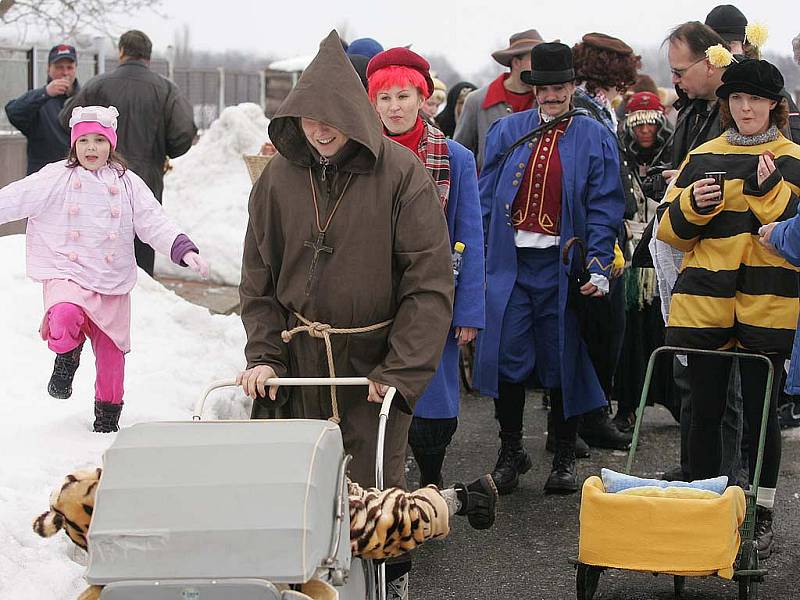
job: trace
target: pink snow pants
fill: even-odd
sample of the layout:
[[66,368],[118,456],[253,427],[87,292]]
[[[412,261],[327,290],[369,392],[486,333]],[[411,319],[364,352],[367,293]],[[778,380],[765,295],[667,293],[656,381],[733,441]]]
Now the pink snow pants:
[[48,348],[59,354],[69,352],[84,342],[89,336],[95,356],[96,366],[95,399],[103,403],[121,404],[123,399],[124,365],[125,361],[124,354],[103,331],[91,321],[81,307],[70,303],[57,303],[47,312],[48,332]]

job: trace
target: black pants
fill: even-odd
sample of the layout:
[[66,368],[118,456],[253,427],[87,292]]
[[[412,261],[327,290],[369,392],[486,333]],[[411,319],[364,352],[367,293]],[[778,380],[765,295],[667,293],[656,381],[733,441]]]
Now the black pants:
[[[720,474],[722,451],[720,428],[727,401],[727,396],[732,360],[725,357],[698,355],[689,355],[688,371],[691,388],[692,408],[688,450],[691,475],[694,479],[714,477]],[[756,460],[767,373],[766,364],[749,359],[743,359],[739,361],[744,419],[747,424],[749,472],[752,481]],[[777,403],[781,385],[784,357],[774,355],[769,358],[773,365],[774,373],[760,485],[769,488],[776,488],[781,457],[781,438],[777,415]]]
[[[525,386],[521,383],[512,383],[500,381],[499,386],[499,398],[495,399],[495,415],[500,425],[500,437],[505,442],[512,442],[521,441],[522,436],[525,399]],[[568,419],[564,418],[562,389],[558,388],[551,388],[550,393],[551,410],[554,418],[556,439],[575,442],[577,434],[578,417],[572,417]]]
[[408,439],[420,471],[420,488],[431,484],[440,485],[441,481],[441,471],[447,449],[457,428],[458,418],[433,419],[414,416],[409,429]]
[[134,243],[135,256],[137,265],[152,277],[154,272],[154,267],[155,253],[153,248],[143,242],[136,236]]

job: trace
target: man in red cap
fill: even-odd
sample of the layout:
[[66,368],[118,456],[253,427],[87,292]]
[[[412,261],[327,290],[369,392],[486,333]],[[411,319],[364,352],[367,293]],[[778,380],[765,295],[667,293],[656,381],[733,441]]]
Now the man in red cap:
[[69,134],[59,123],[58,116],[68,98],[77,92],[79,86],[76,77],[77,57],[75,47],[65,44],[60,44],[53,47],[48,54],[47,82],[45,86],[33,89],[6,104],[5,109],[9,121],[27,137],[27,174],[34,173],[46,164],[64,159],[70,147]]
[[532,87],[521,80],[521,72],[531,70],[530,54],[533,47],[543,41],[541,36],[534,28],[511,36],[508,47],[493,53],[492,58],[510,70],[498,76],[495,80],[471,93],[466,99],[460,120],[454,134],[454,140],[471,150],[476,158],[477,168],[481,169],[483,164],[485,139],[488,127],[499,118],[535,107],[535,100]]

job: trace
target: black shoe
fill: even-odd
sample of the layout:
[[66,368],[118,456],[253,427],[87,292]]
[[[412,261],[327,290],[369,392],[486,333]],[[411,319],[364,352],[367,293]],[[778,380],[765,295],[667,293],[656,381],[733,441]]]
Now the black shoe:
[[569,494],[578,491],[578,486],[576,468],[575,446],[572,442],[566,441],[558,441],[556,451],[553,460],[551,473],[546,482],[544,488],[545,493],[552,494]]
[[758,558],[761,560],[768,558],[773,550],[774,537],[773,526],[773,511],[757,504],[756,509],[756,520],[754,534],[758,552]]
[[614,417],[612,422],[617,429],[622,433],[630,433],[634,430],[637,416],[635,412],[627,409],[622,410],[618,409],[617,413]]
[[456,514],[461,515],[466,515],[471,526],[475,529],[481,530],[491,528],[495,520],[498,491],[491,475],[487,474],[467,485],[459,483],[453,485],[462,507]]
[[123,404],[117,404],[95,401],[94,411],[95,419],[93,427],[93,432],[106,433],[117,432],[119,429],[119,421]]
[[606,408],[600,408],[584,415],[579,429],[580,436],[592,447],[603,448],[617,450],[629,450],[633,436],[629,433],[622,433],[616,428],[609,417]]
[[518,486],[519,480],[519,475],[527,473],[532,468],[532,462],[530,457],[523,447],[520,441],[513,442],[507,441],[503,441],[499,452],[499,457],[491,476],[500,495],[510,494]]
[[665,481],[679,481],[688,482],[692,480],[689,474],[683,471],[682,467],[679,466],[669,470],[664,473],[661,479]]
[[52,397],[60,399],[67,399],[71,397],[72,393],[72,385],[74,377],[80,362],[80,356],[83,345],[82,343],[74,349],[65,353],[57,354],[55,359],[53,372],[48,384],[48,392]]

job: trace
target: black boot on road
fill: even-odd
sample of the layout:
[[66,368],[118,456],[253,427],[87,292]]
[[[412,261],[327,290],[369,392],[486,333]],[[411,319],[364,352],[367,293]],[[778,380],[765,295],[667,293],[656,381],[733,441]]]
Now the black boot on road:
[[630,432],[626,433],[619,431],[610,418],[605,408],[600,408],[583,415],[581,424],[579,428],[579,433],[589,446],[593,447],[617,450],[629,450],[633,436]]
[[756,509],[756,521],[754,534],[756,541],[759,559],[763,560],[769,557],[773,549],[774,538],[773,525],[773,511],[757,504]]
[[481,530],[490,528],[495,523],[496,505],[498,497],[498,491],[491,475],[487,474],[469,484],[458,483],[453,486],[462,506],[456,514],[461,515],[466,515],[471,526],[475,529]]
[[52,397],[60,399],[67,399],[71,397],[72,393],[72,385],[74,377],[80,362],[80,356],[83,345],[82,343],[74,349],[65,353],[57,354],[55,359],[53,372],[48,384],[48,392]]
[[511,493],[519,485],[519,475],[527,473],[532,468],[532,462],[530,456],[522,446],[520,433],[519,439],[513,440],[503,439],[499,454],[498,460],[491,475],[499,493],[503,495]]
[[578,488],[576,465],[575,446],[574,442],[568,441],[558,440],[556,444],[556,451],[553,460],[551,473],[546,482],[544,488],[545,493],[552,494],[568,494],[576,492]]

